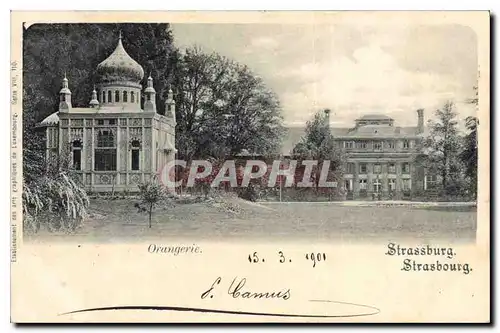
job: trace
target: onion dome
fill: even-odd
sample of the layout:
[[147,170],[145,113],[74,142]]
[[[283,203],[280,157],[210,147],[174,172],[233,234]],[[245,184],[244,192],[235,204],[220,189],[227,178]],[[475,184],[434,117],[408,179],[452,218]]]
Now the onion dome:
[[133,59],[128,54],[125,50],[122,43],[121,33],[120,35],[118,44],[113,53],[106,59],[97,66],[97,72],[101,78],[101,80],[105,82],[120,81],[130,81],[138,83],[144,78],[144,69]]

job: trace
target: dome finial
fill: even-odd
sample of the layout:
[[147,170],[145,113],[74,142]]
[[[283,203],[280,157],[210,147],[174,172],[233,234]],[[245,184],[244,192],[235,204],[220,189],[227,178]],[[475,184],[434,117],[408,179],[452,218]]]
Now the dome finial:
[[167,100],[173,100],[173,92],[170,82],[168,85],[168,89]]
[[60,91],[59,92],[60,100],[59,107],[59,111],[66,111],[70,110],[72,106],[71,103],[71,92],[69,88],[68,80],[66,76],[66,70],[64,73],[64,77],[62,81],[62,87]]
[[68,88],[69,86],[68,84],[68,80],[66,74],[66,70],[64,73],[64,77],[62,81],[62,87],[64,88]]
[[153,83],[153,78],[151,76],[151,72],[150,70],[149,76],[147,80],[147,87],[145,91],[146,92],[154,92]]
[[120,28],[119,33],[119,40],[123,39],[122,38],[122,31]]
[[90,102],[90,107],[94,108],[98,107],[99,103],[98,99],[97,98],[97,93],[95,89],[95,83],[93,88],[92,95]]

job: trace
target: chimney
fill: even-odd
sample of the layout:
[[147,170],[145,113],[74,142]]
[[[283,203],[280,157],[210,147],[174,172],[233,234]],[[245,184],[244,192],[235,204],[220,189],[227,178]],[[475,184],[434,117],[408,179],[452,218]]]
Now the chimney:
[[325,109],[324,111],[326,116],[326,120],[328,128],[330,127],[330,114],[331,110],[329,109]]
[[418,109],[417,111],[418,117],[417,134],[420,134],[424,132],[424,109]]

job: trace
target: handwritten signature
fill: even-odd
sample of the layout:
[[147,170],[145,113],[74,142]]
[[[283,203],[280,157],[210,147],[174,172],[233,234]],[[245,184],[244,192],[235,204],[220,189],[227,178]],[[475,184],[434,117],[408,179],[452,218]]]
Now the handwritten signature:
[[[227,289],[227,294],[233,298],[252,299],[279,299],[288,300],[291,296],[291,292],[289,288],[280,290],[270,291],[251,291],[244,287],[247,281],[246,278],[239,278],[235,277],[230,284]],[[222,281],[221,277],[217,277],[208,289],[201,294],[201,298],[204,299],[208,297],[213,298],[215,294],[215,289],[220,285]]]
[[[206,313],[236,315],[258,316],[279,317],[312,318],[338,318],[359,317],[379,314],[380,309],[372,306],[354,303],[330,300],[308,300],[311,302],[323,304],[323,308],[317,313],[313,312],[309,313],[261,312],[226,309],[204,308],[163,305],[122,305],[98,307],[76,310],[59,314],[66,315],[88,312],[103,311],[165,311]],[[226,289],[227,295],[235,299],[279,299],[288,300],[291,296],[291,290],[287,288],[271,291],[260,291],[250,290],[247,285],[247,278],[239,278],[235,277],[229,285],[225,288],[221,277],[217,277],[206,291],[201,294],[201,299],[212,299]]]

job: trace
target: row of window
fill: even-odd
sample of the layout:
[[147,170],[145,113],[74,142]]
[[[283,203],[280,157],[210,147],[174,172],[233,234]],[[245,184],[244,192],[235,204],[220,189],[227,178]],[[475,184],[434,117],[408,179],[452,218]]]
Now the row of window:
[[[381,192],[382,190],[383,180],[375,179],[370,186],[372,186],[371,190],[375,192]],[[401,186],[403,191],[411,190],[411,179],[402,179],[402,183]],[[368,183],[366,179],[360,179],[358,182],[360,191],[368,191]],[[387,187],[389,191],[396,191],[396,179],[387,179]],[[344,182],[344,189],[348,191],[353,191],[353,179],[346,179]]]
[[[98,133],[97,144],[94,154],[94,162],[95,160],[94,169],[96,171],[116,171],[116,163],[117,157],[114,139],[114,137],[111,131],[102,131]],[[76,140],[72,143],[73,167],[76,170],[82,170],[82,145],[80,141]],[[133,140],[131,143],[131,170],[140,170],[140,149],[141,145],[138,140]]]
[[114,91],[114,93],[110,90],[106,91],[102,91],[101,99],[100,103],[111,103],[116,102],[114,103],[123,102],[128,102],[129,100],[129,95],[130,97],[130,103],[139,103],[140,101],[140,96],[133,91],[127,92],[129,91],[123,91],[121,94],[120,91]]
[[[368,172],[368,163],[359,163],[358,166],[358,173],[363,174],[369,173]],[[355,163],[347,163],[345,173],[350,174],[354,174],[355,172]],[[382,173],[382,164],[378,163],[374,163],[376,164],[373,164],[373,172],[374,174],[378,174]],[[393,174],[397,173],[396,172],[396,164],[394,163],[388,163],[387,166],[387,172]],[[402,173],[409,174],[410,172],[410,163],[406,162],[405,162],[403,163],[402,164]]]
[[97,120],[97,125],[116,125],[116,119],[97,119],[96,122]]
[[[101,126],[116,126],[118,122],[118,119],[113,118],[109,119],[85,119],[85,127],[90,127],[94,124]],[[128,121],[128,125],[131,126],[138,127],[142,126],[142,119],[138,118],[130,118]],[[84,119],[71,119],[71,127],[84,127]],[[127,126],[127,118],[119,118],[120,126]],[[146,126],[151,126],[152,120],[150,119],[145,119],[144,122]],[[62,124],[64,127],[68,126],[68,119],[62,119]]]
[[[393,140],[389,141],[368,141],[363,140],[359,141],[343,141],[343,148],[348,149],[366,149],[370,147],[376,150],[391,149],[395,149],[396,145],[396,141]],[[408,149],[412,148],[414,144],[412,140],[402,140],[402,145],[403,149]]]

